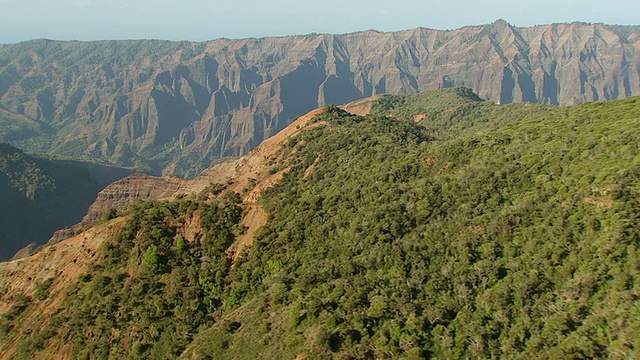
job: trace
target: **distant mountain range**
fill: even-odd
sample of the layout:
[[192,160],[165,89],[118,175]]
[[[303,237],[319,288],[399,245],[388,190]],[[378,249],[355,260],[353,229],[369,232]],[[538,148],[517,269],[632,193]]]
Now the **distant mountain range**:
[[369,31],[340,35],[315,34],[285,37],[235,40],[223,39],[205,42],[129,41],[65,42],[42,40],[0,46],[0,141],[9,142],[25,150],[105,161],[149,172],[193,177],[223,157],[242,155],[304,113],[327,104],[339,104],[382,93],[416,93],[425,90],[461,86],[472,88],[480,97],[502,103],[525,101],[561,105],[620,98],[640,94],[640,27],[577,23],[519,28],[500,20],[490,24],[445,31],[421,28],[389,33]]

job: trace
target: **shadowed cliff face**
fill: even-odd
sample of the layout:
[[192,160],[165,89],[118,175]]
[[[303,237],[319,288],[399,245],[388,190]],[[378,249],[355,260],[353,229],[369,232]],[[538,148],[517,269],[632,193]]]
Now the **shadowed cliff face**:
[[202,43],[147,41],[58,42],[41,40],[0,47],[0,141],[9,141],[27,150],[95,158],[156,173],[195,176],[221,157],[242,155],[301,115],[317,107],[332,103],[340,104],[381,93],[415,93],[426,90],[456,86],[470,87],[482,97],[503,103],[526,101],[553,104],[570,104],[618,98],[640,94],[640,37],[636,27],[610,27],[600,24],[558,24],[518,29],[501,20],[486,26],[472,26],[450,31],[419,29],[390,33],[370,31],[343,35],[313,35],[239,40],[223,39]]
[[0,143],[0,217],[0,261],[6,261],[20,249],[31,244],[35,247],[44,244],[56,230],[79,222],[100,191],[110,183],[131,174],[131,170],[73,161],[52,160],[26,154],[8,145]]

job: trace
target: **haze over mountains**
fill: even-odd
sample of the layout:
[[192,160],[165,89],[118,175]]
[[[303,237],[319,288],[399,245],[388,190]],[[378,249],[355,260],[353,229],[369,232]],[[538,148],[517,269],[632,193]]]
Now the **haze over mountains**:
[[156,41],[63,42],[40,40],[0,47],[0,139],[30,151],[86,158],[158,173],[193,177],[222,157],[242,155],[301,115],[317,107],[332,103],[339,104],[381,93],[411,93],[460,85],[470,87],[483,98],[503,103],[524,101],[566,105],[589,101],[622,98],[640,93],[640,27],[577,23],[518,28],[500,20],[492,24],[449,31],[418,29],[389,33],[370,31],[341,35],[314,34],[302,36],[235,40],[223,39],[200,43]]

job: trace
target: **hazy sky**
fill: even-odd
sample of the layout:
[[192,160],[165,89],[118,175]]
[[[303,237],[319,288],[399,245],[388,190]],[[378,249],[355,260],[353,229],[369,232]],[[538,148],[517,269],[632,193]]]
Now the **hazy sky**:
[[68,40],[123,39],[136,39],[145,38],[198,41],[224,37],[233,38],[270,36],[311,33],[344,33],[370,29],[389,31],[421,27],[451,29],[466,25],[490,23],[499,18],[518,26],[577,21],[600,22],[611,24],[640,24],[640,0],[492,0],[480,1],[458,0],[437,1],[399,0],[394,1],[368,0],[323,0],[310,2],[289,0],[274,1],[254,0],[232,0],[221,2],[196,0],[0,0],[0,43],[11,43],[37,38]]

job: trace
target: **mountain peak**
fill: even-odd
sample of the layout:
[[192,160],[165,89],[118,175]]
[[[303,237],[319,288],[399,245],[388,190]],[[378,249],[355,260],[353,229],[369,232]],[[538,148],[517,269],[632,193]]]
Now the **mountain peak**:
[[511,25],[505,20],[500,18],[496,20],[495,20],[491,25],[499,27],[506,27]]

